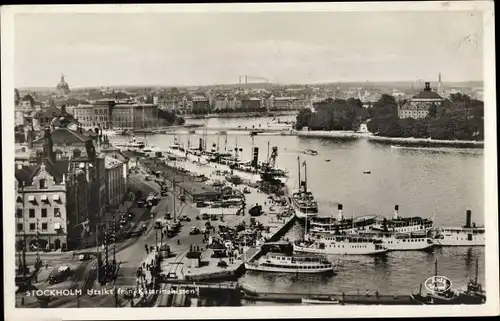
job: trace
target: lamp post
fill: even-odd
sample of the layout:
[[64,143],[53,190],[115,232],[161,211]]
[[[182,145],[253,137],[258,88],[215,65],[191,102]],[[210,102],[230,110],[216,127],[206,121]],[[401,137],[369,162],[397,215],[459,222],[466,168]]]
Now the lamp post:
[[25,225],[26,225],[24,213],[25,211],[25,182],[23,181],[21,185],[22,190],[23,212],[23,234],[22,261],[23,277],[26,278],[26,249],[27,245],[26,238]]

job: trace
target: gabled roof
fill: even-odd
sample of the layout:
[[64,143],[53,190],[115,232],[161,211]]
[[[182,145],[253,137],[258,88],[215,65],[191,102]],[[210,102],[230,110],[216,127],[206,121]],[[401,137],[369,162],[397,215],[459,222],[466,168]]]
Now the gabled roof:
[[[84,143],[93,139],[83,135],[75,131],[71,130],[67,128],[57,128],[51,133],[51,137],[54,145],[60,144],[73,143]],[[32,142],[35,144],[43,144],[44,140],[43,136]]]
[[27,184],[31,184],[32,181],[34,176],[35,176],[38,171],[40,167],[40,164],[36,165],[23,166],[19,168],[16,165],[15,176],[16,179],[19,183],[24,182]]
[[[68,172],[69,162],[68,160],[58,160],[54,162],[44,161],[46,171],[53,177],[56,183],[60,183],[63,179],[63,175],[67,175]],[[24,181],[27,185],[32,183],[34,177],[39,173],[41,169],[42,163],[35,165],[23,166],[19,168],[16,167],[15,174],[16,179],[19,183]]]

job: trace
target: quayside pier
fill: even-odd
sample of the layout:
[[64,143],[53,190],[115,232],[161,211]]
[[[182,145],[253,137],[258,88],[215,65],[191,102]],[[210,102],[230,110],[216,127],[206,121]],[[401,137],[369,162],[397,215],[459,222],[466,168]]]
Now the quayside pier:
[[[368,296],[362,293],[356,294],[344,294],[340,293],[324,294],[300,293],[283,293],[261,292],[257,292],[247,289],[244,285],[242,299],[249,301],[262,301],[284,303],[301,303],[302,299],[309,298],[313,295],[315,299],[332,299],[338,301],[338,304],[353,305],[413,305],[418,304],[411,300],[410,295],[376,295],[372,293]],[[331,304],[336,304],[332,302]]]

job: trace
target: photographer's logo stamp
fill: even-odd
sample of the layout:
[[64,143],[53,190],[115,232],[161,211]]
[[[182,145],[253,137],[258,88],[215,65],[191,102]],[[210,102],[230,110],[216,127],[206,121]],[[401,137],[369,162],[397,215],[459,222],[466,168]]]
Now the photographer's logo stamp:
[[444,276],[432,276],[427,279],[424,284],[426,289],[430,292],[435,293],[443,293],[451,289],[452,285],[452,283],[450,279]]

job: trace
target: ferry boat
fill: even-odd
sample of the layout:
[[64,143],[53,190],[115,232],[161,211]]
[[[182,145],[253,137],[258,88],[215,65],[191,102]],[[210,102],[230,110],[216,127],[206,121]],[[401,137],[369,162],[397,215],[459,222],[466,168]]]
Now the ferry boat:
[[401,217],[399,214],[399,205],[395,205],[394,214],[391,219],[384,218],[380,221],[370,227],[372,230],[385,231],[389,231],[407,233],[415,232],[420,231],[430,231],[433,227],[433,221],[428,218],[424,218],[416,216],[414,217]]
[[400,251],[421,250],[425,250],[433,248],[437,244],[432,237],[425,235],[411,233],[381,232],[369,231],[367,232],[359,232],[358,235],[366,237],[372,237],[375,239],[381,240],[384,247],[391,251]]
[[462,227],[445,227],[437,229],[435,233],[435,239],[438,244],[442,246],[485,246],[485,226],[478,226],[474,223],[471,224],[471,211],[467,209],[466,214],[466,224]]
[[249,262],[245,263],[245,269],[253,271],[286,273],[300,273],[309,274],[330,273],[334,273],[334,265],[323,256],[311,255],[305,255],[295,254],[289,255],[282,253],[270,252],[260,258],[255,262]]
[[300,157],[297,158],[299,167],[298,172],[299,187],[298,191],[293,193],[291,199],[291,203],[294,210],[297,218],[302,219],[306,218],[315,217],[318,215],[318,204],[311,191],[307,191],[307,169],[305,160],[302,164],[304,168],[305,178],[304,182],[301,181],[300,170]]
[[323,232],[332,233],[338,234],[342,232],[351,233],[355,233],[359,231],[367,230],[377,222],[377,216],[371,215],[349,218],[345,218],[343,214],[343,205],[338,203],[338,218],[330,217],[314,217],[310,219],[310,233],[319,233]]
[[120,149],[136,151],[141,151],[146,145],[143,140],[138,140],[134,137],[133,139],[127,142],[115,142],[113,145],[118,148]]
[[381,240],[376,239],[369,237],[365,237],[354,235],[348,235],[316,234],[316,238],[312,240],[296,241],[293,245],[293,250],[296,252],[312,253],[319,254],[360,255],[369,255],[386,253],[388,251]]

